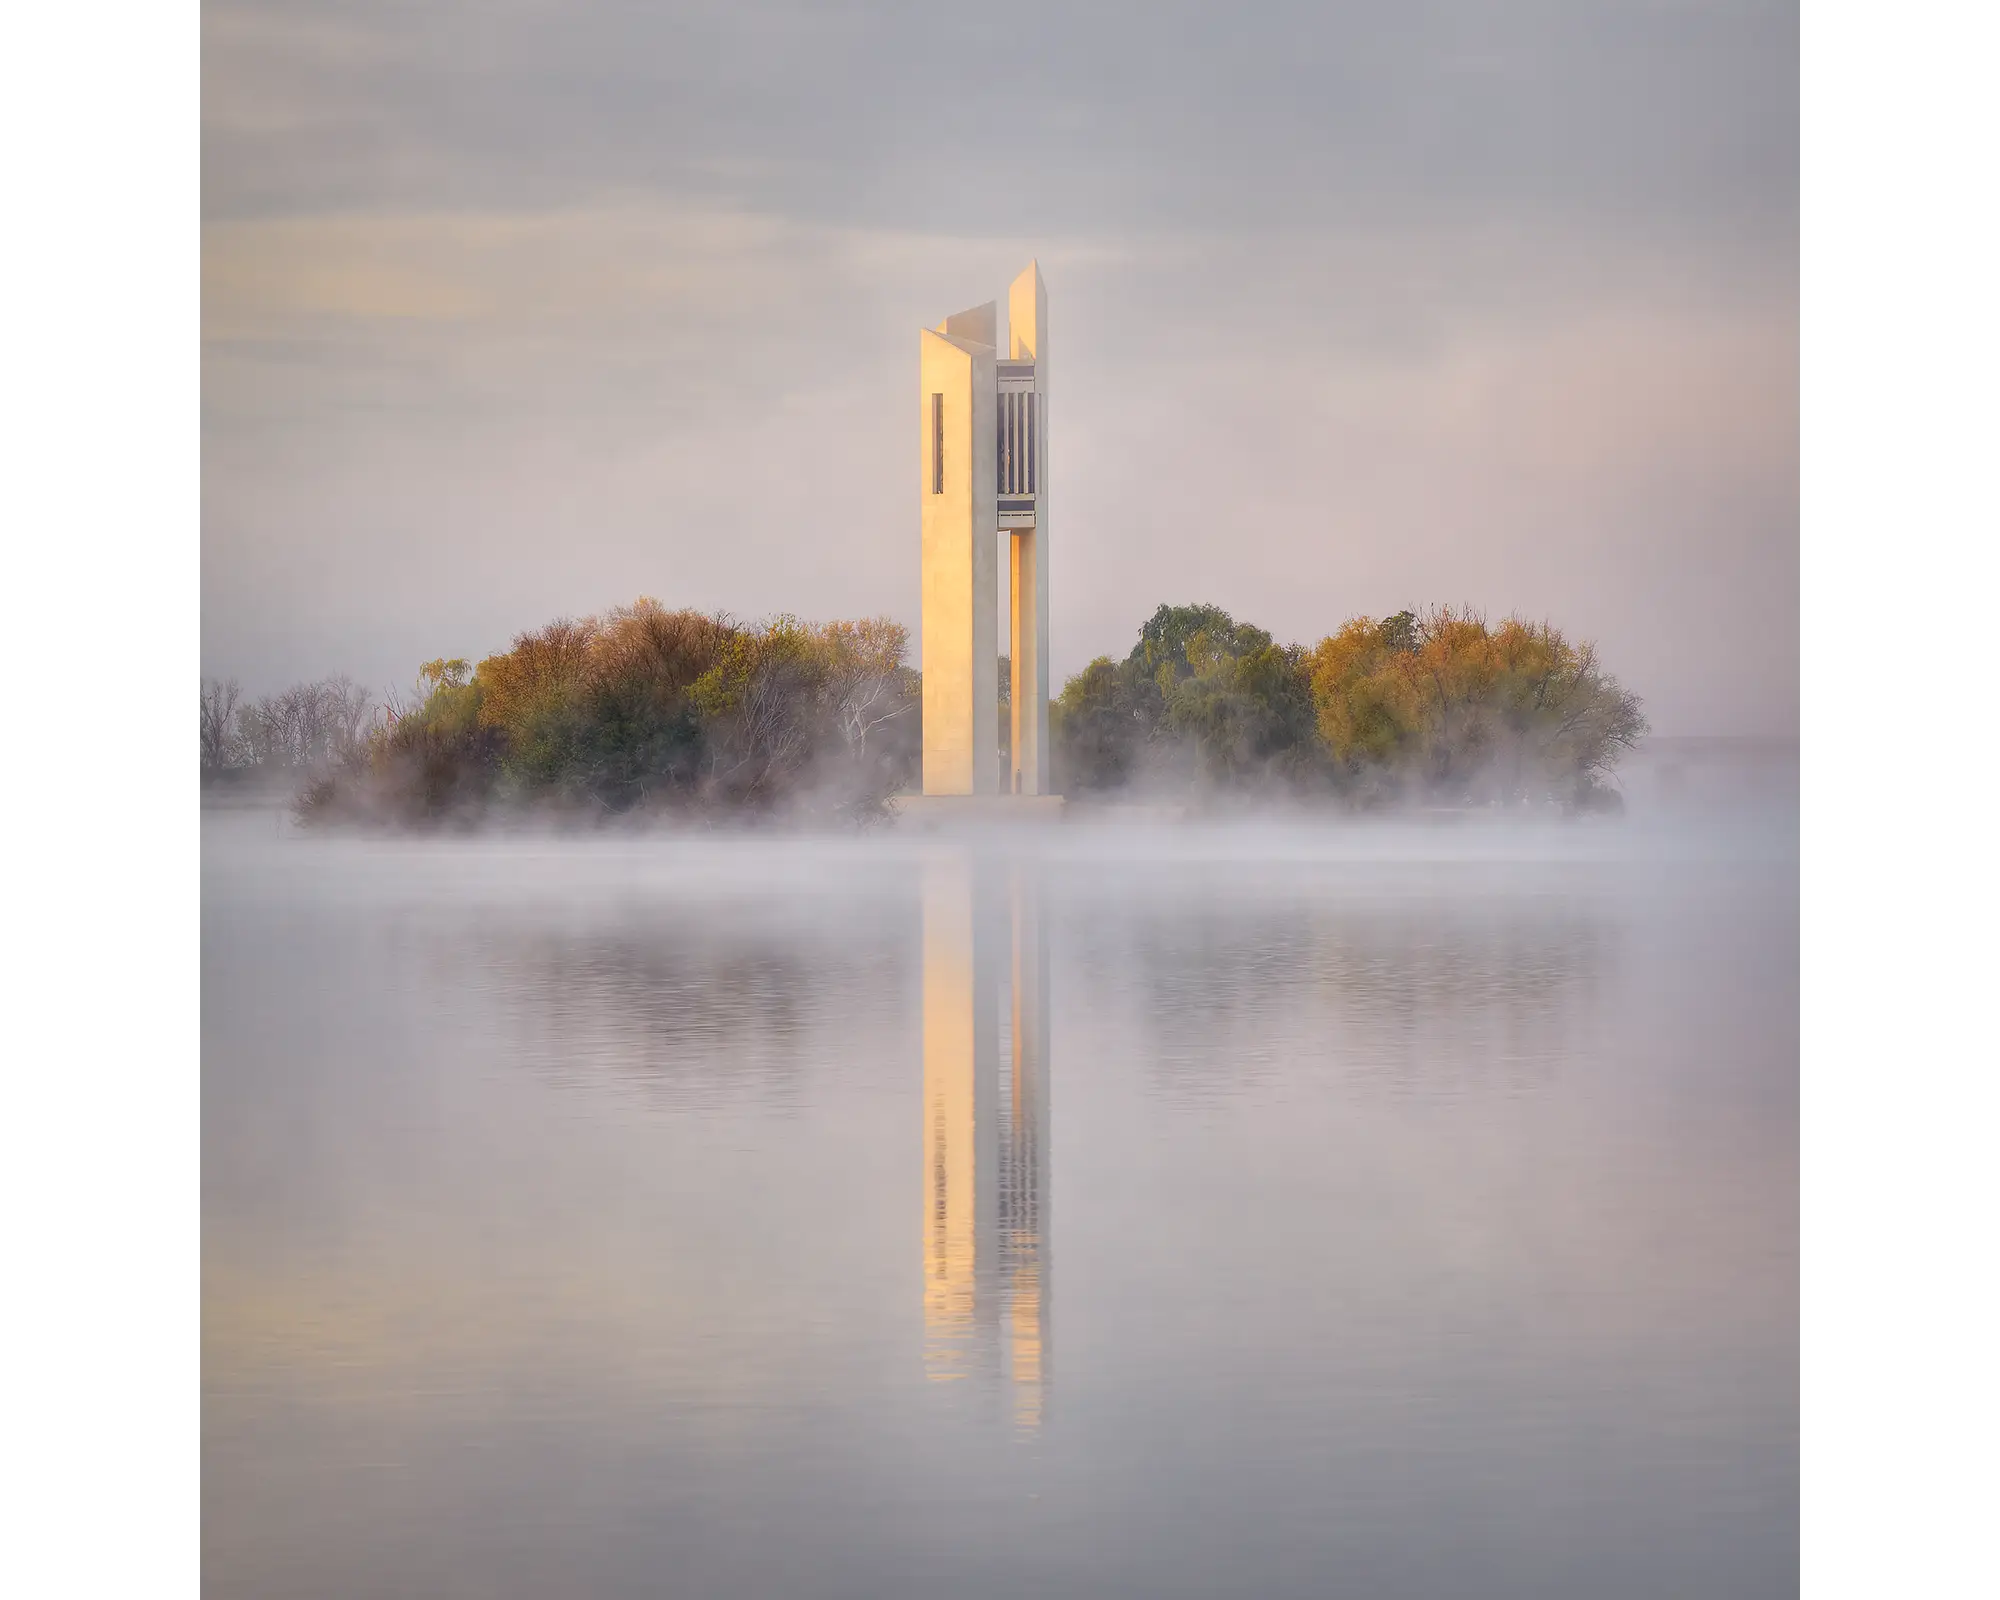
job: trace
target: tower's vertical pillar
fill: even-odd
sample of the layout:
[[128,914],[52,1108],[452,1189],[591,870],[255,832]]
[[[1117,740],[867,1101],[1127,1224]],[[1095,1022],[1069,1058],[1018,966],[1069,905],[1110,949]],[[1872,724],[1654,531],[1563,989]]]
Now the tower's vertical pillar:
[[1017,529],[1013,536],[1010,580],[1012,759],[1011,790],[1022,795],[1047,794],[1052,788],[1049,760],[1049,535],[1047,295],[1036,262],[1015,279],[1009,290],[1010,359],[1034,361],[1034,436],[1031,456],[1035,514],[1034,527]]
[[995,308],[991,303],[947,319],[941,331],[921,334],[920,383],[922,558],[923,792],[927,795],[993,794],[1000,788],[997,737],[997,569]]

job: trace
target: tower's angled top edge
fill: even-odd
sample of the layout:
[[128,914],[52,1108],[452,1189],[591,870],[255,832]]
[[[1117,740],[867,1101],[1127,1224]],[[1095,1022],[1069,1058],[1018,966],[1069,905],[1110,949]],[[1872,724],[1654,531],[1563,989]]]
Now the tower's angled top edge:
[[969,356],[993,355],[997,353],[992,345],[932,329],[924,329],[920,331],[926,341],[935,340]]
[[998,324],[997,301],[989,301],[948,316],[939,326],[937,331],[946,335],[967,339],[991,347],[996,345]]

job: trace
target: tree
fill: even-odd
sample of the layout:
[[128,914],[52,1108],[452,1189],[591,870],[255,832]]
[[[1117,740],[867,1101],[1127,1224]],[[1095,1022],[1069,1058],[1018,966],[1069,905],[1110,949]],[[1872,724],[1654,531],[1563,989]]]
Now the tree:
[[1190,673],[1170,683],[1163,682],[1166,731],[1192,747],[1200,777],[1212,785],[1236,789],[1292,784],[1307,778],[1317,762],[1318,746],[1313,703],[1302,651],[1296,646],[1278,646],[1264,630],[1228,622],[1226,618],[1212,631],[1204,628],[1188,638],[1183,649]]
[[1057,783],[1063,792],[1103,791],[1124,787],[1136,777],[1155,722],[1150,707],[1135,690],[1144,679],[1131,663],[1119,663],[1100,655],[1067,681],[1051,709],[1052,739],[1055,749]]
[[229,764],[235,754],[235,715],[241,692],[234,678],[226,681],[204,677],[201,687],[200,762],[203,771],[216,771]]
[[1334,759],[1379,797],[1410,792],[1457,803],[1544,800],[1587,805],[1604,793],[1616,761],[1646,729],[1638,700],[1601,670],[1594,645],[1573,646],[1553,625],[1509,618],[1495,629],[1477,613],[1444,607],[1377,621],[1357,617],[1314,647],[1308,666],[1320,734]]
[[1139,637],[1127,659],[1149,677],[1155,677],[1163,667],[1171,667],[1177,676],[1192,671],[1188,657],[1189,642],[1203,634],[1227,650],[1233,641],[1236,625],[1229,613],[1220,607],[1206,604],[1181,606],[1160,605],[1141,627]]
[[376,806],[365,791],[386,786],[388,809],[428,816],[489,801],[595,815],[668,807],[741,813],[818,808],[857,818],[875,814],[914,771],[920,731],[919,684],[904,662],[909,637],[904,626],[884,617],[814,625],[786,615],[749,627],[724,616],[672,610],[644,598],[602,616],[563,620],[518,636],[509,650],[487,657],[473,670],[457,658],[425,663],[417,702],[380,731],[360,767],[322,797],[321,815]]
[[1295,785],[1320,761],[1303,651],[1275,644],[1267,631],[1236,620],[1219,605],[1157,607],[1122,664],[1101,656],[1065,685],[1052,717],[1062,784],[1079,792],[1132,785],[1187,790]]
[[814,630],[814,641],[826,662],[824,692],[830,717],[849,749],[857,753],[864,751],[870,733],[908,715],[913,705],[906,691],[906,670],[903,665],[908,646],[908,630],[904,625],[879,616],[857,622],[831,622]]
[[243,705],[238,717],[241,748],[249,764],[262,769],[323,770],[345,759],[359,747],[375,708],[371,695],[343,675],[295,685],[279,693]]

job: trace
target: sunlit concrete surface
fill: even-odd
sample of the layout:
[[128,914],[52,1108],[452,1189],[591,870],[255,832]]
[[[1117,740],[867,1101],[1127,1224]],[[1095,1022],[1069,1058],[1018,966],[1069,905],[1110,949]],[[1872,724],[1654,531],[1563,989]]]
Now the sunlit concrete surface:
[[998,696],[996,501],[995,491],[993,306],[989,305],[946,319],[945,325],[984,325],[985,342],[942,331],[922,334],[920,409],[922,461],[922,558],[923,790],[926,795],[991,794],[998,787],[998,754],[990,726]]

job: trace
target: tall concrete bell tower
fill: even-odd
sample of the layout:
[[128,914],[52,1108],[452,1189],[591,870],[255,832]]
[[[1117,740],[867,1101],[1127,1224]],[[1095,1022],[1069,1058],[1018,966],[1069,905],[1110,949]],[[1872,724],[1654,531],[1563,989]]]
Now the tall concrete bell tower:
[[[1048,673],[1049,587],[1047,428],[1048,365],[1046,289],[1033,261],[1009,286],[1007,354],[999,352],[995,301],[955,314],[921,335],[920,382],[922,553],[923,794],[931,795],[1049,794]],[[998,538],[1009,534],[1012,771],[1001,773],[997,733],[997,662]]]

